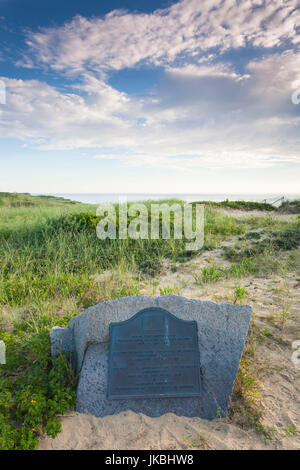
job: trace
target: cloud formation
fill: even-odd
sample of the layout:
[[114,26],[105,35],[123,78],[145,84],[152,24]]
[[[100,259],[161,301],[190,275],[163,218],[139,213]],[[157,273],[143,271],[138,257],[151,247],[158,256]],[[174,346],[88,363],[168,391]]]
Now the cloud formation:
[[298,0],[183,0],[168,8],[155,11],[151,14],[134,14],[121,10],[114,10],[102,18],[87,18],[77,16],[69,22],[60,27],[42,28],[39,32],[29,33],[26,41],[31,57],[27,64],[32,65],[32,54],[35,63],[49,66],[54,70],[72,75],[91,70],[103,75],[111,70],[119,70],[125,67],[133,67],[142,61],[154,65],[164,65],[172,63],[179,56],[200,57],[207,51],[216,47],[225,50],[242,47],[248,45],[267,48],[283,45],[288,39],[294,45],[299,44],[300,17]]
[[300,55],[290,51],[284,54],[275,54],[265,60],[249,62],[246,75],[240,75],[221,65],[211,66],[203,65],[187,67],[183,70],[168,68],[156,92],[147,98],[125,95],[97,79],[89,80],[79,86],[82,96],[75,93],[62,94],[49,85],[35,81],[7,80],[8,100],[0,122],[3,136],[18,136],[44,149],[68,149],[84,147],[104,148],[111,147],[119,152],[114,154],[97,153],[98,158],[121,160],[130,165],[153,167],[164,167],[168,165],[176,170],[203,167],[237,166],[243,168],[252,167],[256,168],[273,166],[281,162],[300,162],[299,143],[299,133],[300,115],[299,110],[291,101],[291,87],[295,74],[299,76]]
[[[16,137],[41,149],[72,149],[84,147],[95,148],[95,159],[120,160],[131,166],[142,166],[191,172],[199,168],[221,168],[225,167],[250,168],[266,168],[285,163],[300,163],[300,106],[295,106],[291,100],[293,85],[300,77],[300,25],[299,2],[295,0],[183,0],[164,10],[158,10],[151,14],[136,14],[115,10],[102,18],[85,18],[78,16],[62,26],[28,33],[26,66],[50,68],[68,78],[69,92],[63,92],[40,80],[20,80],[3,78],[7,88],[7,105],[0,109],[0,137]],[[150,95],[136,96],[118,91],[108,84],[108,77],[114,71],[140,64],[164,66],[164,74]],[[250,60],[242,71],[222,59],[224,51],[231,51],[242,47],[263,48],[269,53]],[[108,154],[104,149],[108,147],[114,150]]]

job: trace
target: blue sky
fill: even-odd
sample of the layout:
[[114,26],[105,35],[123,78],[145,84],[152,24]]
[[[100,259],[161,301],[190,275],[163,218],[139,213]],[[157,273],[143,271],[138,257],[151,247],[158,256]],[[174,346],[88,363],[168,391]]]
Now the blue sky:
[[0,99],[0,191],[23,191],[37,193],[119,193],[300,193],[300,8],[298,0],[254,0],[104,1],[41,2],[34,0],[0,0],[0,85],[6,89],[6,101]]

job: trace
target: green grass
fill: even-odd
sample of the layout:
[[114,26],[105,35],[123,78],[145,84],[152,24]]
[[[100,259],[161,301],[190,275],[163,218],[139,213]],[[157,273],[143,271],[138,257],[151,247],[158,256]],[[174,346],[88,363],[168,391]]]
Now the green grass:
[[27,207],[50,207],[54,207],[70,205],[82,205],[81,203],[60,197],[44,195],[37,196],[33,196],[27,193],[14,193],[0,192],[0,207],[14,208]]
[[247,293],[246,288],[240,285],[238,285],[234,287],[233,298],[233,302],[234,304],[237,303],[238,300],[243,300],[247,297]]
[[212,201],[198,201],[196,202],[204,204],[208,207],[219,208],[227,208],[246,211],[253,211],[255,210],[260,211],[285,213],[294,214],[300,214],[300,200],[283,201],[279,207],[277,207],[271,204],[263,202],[245,201],[231,201],[227,200],[218,202]]
[[278,209],[279,212],[285,213],[300,214],[300,199],[296,200],[290,201],[284,201]]
[[198,201],[196,202],[201,203],[211,207],[222,208],[228,208],[247,211],[257,210],[262,211],[276,211],[276,207],[270,204],[262,202],[242,201],[231,201],[227,200],[219,202],[211,201]]
[[[162,268],[164,259],[169,259],[174,267],[179,262],[184,262],[197,253],[185,251],[186,240],[123,240],[98,240],[95,229],[99,219],[96,215],[96,206],[81,204],[60,198],[0,193],[0,339],[5,341],[7,350],[7,364],[0,368],[0,449],[36,449],[39,433],[44,432],[54,437],[60,429],[60,416],[74,407],[76,379],[73,375],[68,362],[64,357],[53,360],[50,354],[49,331],[53,325],[65,326],[72,316],[80,314],[88,307],[104,300],[141,293],[141,278],[148,279],[155,285],[155,277]],[[227,216],[212,208],[205,210],[206,224],[206,249],[234,235],[244,233],[243,226],[232,217]],[[176,292],[178,288],[169,286],[160,293]],[[171,204],[183,201],[158,201]],[[109,276],[101,278],[103,272],[110,272]],[[154,201],[146,201],[147,207]]]
[[213,264],[209,267],[203,267],[200,273],[200,274],[195,273],[194,277],[196,284],[200,285],[205,284],[211,282],[215,282],[221,278],[223,277],[223,270],[218,268],[215,264]]
[[164,288],[159,288],[160,294],[161,296],[166,295],[175,294],[179,294],[179,287],[175,285],[173,287],[169,286],[168,286]]
[[281,230],[268,233],[268,236],[258,241],[253,241],[253,236],[243,244],[242,238],[236,246],[224,246],[223,251],[226,258],[231,262],[229,266],[223,266],[212,263],[211,265],[203,267],[199,273],[194,274],[195,282],[200,285],[207,283],[216,282],[222,279],[228,279],[232,278],[239,279],[253,275],[260,277],[268,276],[277,273],[283,274],[292,271],[298,272],[300,268],[300,220],[298,220],[285,224]]
[[[76,294],[82,297],[87,290],[96,290],[89,276],[119,265],[123,259],[129,268],[150,276],[158,274],[162,267],[163,259],[170,259],[174,263],[184,261],[195,255],[197,252],[188,252],[185,248],[186,240],[130,240],[99,240],[96,235],[96,225],[99,219],[88,207],[84,213],[81,205],[76,213],[65,204],[62,213],[61,208],[24,208],[0,210],[1,223],[0,236],[0,304],[23,305],[37,298],[45,300],[61,295],[65,297]],[[243,231],[233,218],[220,214],[216,211],[206,210],[205,237],[208,244],[213,237],[218,236],[220,240]],[[8,210],[12,211],[9,217]]]
[[[7,364],[0,367],[0,449],[35,449],[41,432],[54,436],[61,429],[59,416],[74,407],[76,378],[73,374],[68,361],[63,357],[53,360],[50,354],[49,331],[53,325],[65,326],[73,316],[80,314],[88,307],[104,300],[120,297],[141,294],[142,280],[153,284],[153,293],[158,285],[156,279],[167,259],[175,270],[177,263],[186,261],[198,253],[185,251],[186,240],[118,240],[98,240],[95,229],[99,219],[96,215],[96,207],[50,196],[32,196],[25,194],[0,193],[0,340],[5,341],[7,350]],[[241,278],[248,275],[283,270],[298,263],[298,221],[291,224],[276,221],[271,217],[248,218],[242,221],[223,213],[214,205],[205,205],[205,245],[203,250],[209,250],[220,246],[224,240],[234,237],[244,237],[248,231],[263,227],[268,236],[268,245],[263,238],[257,241],[251,236],[243,242],[251,244],[240,249],[233,249],[230,267],[219,267],[215,265],[203,268],[197,279],[200,284],[214,282],[223,277]],[[148,207],[153,203],[184,204],[181,200],[166,201],[145,201]],[[177,286],[169,286],[160,289],[160,294],[178,292]],[[292,248],[290,255],[282,260],[278,258],[276,250],[284,251]],[[236,299],[243,297],[240,291]]]
[[273,227],[275,230],[269,232],[264,239],[258,241],[254,241],[246,246],[241,243],[240,242],[236,248],[230,247],[225,247],[224,250],[225,256],[231,261],[240,261],[246,258],[250,259],[254,259],[257,261],[257,256],[267,256],[270,254],[274,254],[279,251],[287,251],[297,249],[300,245],[300,219],[297,218],[295,221],[285,224],[283,228],[276,231],[277,226]]

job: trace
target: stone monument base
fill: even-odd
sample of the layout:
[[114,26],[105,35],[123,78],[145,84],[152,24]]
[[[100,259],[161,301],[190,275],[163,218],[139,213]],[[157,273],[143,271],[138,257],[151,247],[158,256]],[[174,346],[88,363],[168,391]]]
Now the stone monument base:
[[210,404],[201,400],[197,397],[188,397],[172,398],[166,397],[160,398],[107,400],[108,354],[108,346],[96,345],[90,345],[87,351],[81,372],[77,390],[77,400],[76,411],[84,413],[89,413],[97,417],[101,417],[131,410],[137,413],[142,413],[151,417],[157,417],[170,412],[179,416],[194,417],[198,416],[208,419],[215,417],[216,413],[216,408],[214,403]]
[[[252,313],[251,307],[216,303],[185,298],[177,295],[168,295],[155,298],[145,296],[127,297],[101,303],[89,309],[81,315],[73,318],[67,328],[54,327],[51,331],[52,354],[57,354],[59,350],[72,353],[74,366],[79,375],[77,394],[77,411],[101,417],[129,410],[143,413],[151,417],[156,417],[169,412],[182,416],[212,419],[227,412]],[[158,307],[166,310],[180,319],[197,321],[198,343],[200,359],[201,392],[199,397],[161,398],[107,399],[109,342],[109,324],[116,322],[122,322],[129,319],[141,309]]]

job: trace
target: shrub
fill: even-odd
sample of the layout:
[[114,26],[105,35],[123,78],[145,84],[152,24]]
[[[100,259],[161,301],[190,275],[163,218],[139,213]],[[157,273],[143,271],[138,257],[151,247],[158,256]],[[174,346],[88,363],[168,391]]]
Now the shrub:
[[300,199],[296,199],[298,200],[290,201],[286,201],[282,202],[282,203],[278,209],[279,212],[283,213],[300,214]]
[[203,267],[201,271],[200,275],[196,274],[195,273],[194,278],[197,284],[203,284],[211,282],[215,282],[221,278],[223,276],[224,272],[222,269],[218,268],[214,265],[213,265],[209,267]]
[[257,240],[261,238],[261,234],[257,232],[253,232],[249,231],[251,232],[246,233],[245,238],[248,239],[255,239]]
[[159,288],[161,297],[162,296],[165,295],[174,294],[178,294],[179,292],[179,287],[175,285],[173,287],[169,286],[168,286],[164,288]]
[[44,432],[53,437],[61,430],[60,419],[56,416],[63,414],[69,409],[74,408],[76,399],[75,386],[76,379],[66,357],[62,355],[56,358],[51,358],[50,351],[49,331],[44,331],[36,334],[15,336],[0,331],[0,338],[6,342],[7,348],[7,364],[2,367],[0,377],[0,449],[5,450],[29,450],[37,447],[39,433]]
[[241,286],[242,285],[238,285],[234,287],[234,303],[235,303],[239,300],[241,300],[245,298],[246,296],[246,288]]
[[231,201],[227,200],[219,202],[211,201],[201,201],[197,202],[200,203],[213,207],[222,207],[240,210],[253,211],[251,210],[267,211],[269,212],[277,210],[275,209],[277,208],[272,205],[264,202],[244,201]]

